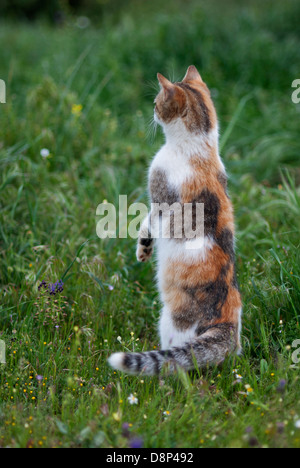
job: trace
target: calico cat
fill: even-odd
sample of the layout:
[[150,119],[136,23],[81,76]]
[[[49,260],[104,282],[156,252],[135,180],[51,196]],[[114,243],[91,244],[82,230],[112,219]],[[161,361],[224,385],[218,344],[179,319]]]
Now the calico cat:
[[[162,350],[136,353],[116,353],[110,356],[109,363],[112,367],[128,373],[157,374],[166,366],[173,372],[179,365],[186,370],[222,362],[229,353],[240,352],[240,338],[242,305],[235,272],[234,223],[233,208],[227,192],[227,176],[218,151],[218,126],[216,112],[207,87],[196,68],[190,65],[182,82],[172,83],[160,74],[157,74],[161,89],[155,100],[154,118],[164,131],[166,142],[153,159],[149,172],[149,190],[152,203],[180,203],[181,207],[190,202],[194,208],[197,203],[204,203],[204,236],[190,240],[185,237],[178,239],[173,236],[155,239],[157,250],[157,280],[163,307],[160,318],[159,327]],[[142,262],[148,260],[153,253],[154,239],[153,209],[141,226],[137,249],[137,259]]]

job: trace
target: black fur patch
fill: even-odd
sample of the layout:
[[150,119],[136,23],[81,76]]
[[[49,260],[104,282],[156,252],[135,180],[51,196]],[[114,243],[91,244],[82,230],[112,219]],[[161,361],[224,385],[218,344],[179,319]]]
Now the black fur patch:
[[164,350],[157,352],[160,353],[158,354],[165,358],[166,356],[169,359],[173,359],[174,355],[173,357],[173,354],[171,350]]
[[149,247],[152,243],[153,239],[150,237],[148,238],[141,238],[140,240],[140,244],[146,247]]
[[124,359],[124,366],[129,369],[132,369],[133,359],[134,359],[132,355],[130,354],[125,354]]
[[166,174],[163,170],[156,169],[152,171],[150,176],[149,189],[152,203],[166,203],[171,205],[176,202],[179,202],[179,196],[178,192],[169,185]]
[[198,108],[195,108],[191,101],[190,103],[190,107],[189,111],[192,112],[194,117],[197,122],[197,128],[204,131],[207,134],[211,128],[211,123],[208,109],[203,99],[201,92],[186,83],[175,83],[181,88],[189,91],[194,94],[197,99]]
[[232,263],[233,262],[235,261],[234,242],[233,233],[227,228],[225,228],[216,239],[216,241],[219,246],[229,257]]
[[160,361],[157,352],[153,351],[149,352],[149,355],[154,362],[155,368],[155,373],[158,374],[159,374],[160,370]]
[[[209,236],[214,238],[216,237],[216,233],[218,221],[218,217],[220,209],[220,203],[219,199],[216,194],[213,193],[207,189],[204,189],[198,197],[192,201],[193,207],[193,216],[197,215],[195,207],[196,203],[204,203],[204,232],[205,236]],[[195,222],[193,219],[193,227],[195,230]]]
[[139,372],[142,370],[142,355],[140,354],[135,354],[136,362],[136,371]]

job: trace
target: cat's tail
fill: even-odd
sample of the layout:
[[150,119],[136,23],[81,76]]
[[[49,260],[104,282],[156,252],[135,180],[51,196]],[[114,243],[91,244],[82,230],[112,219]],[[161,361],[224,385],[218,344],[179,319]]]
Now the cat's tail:
[[165,366],[169,372],[174,372],[178,366],[186,370],[194,369],[196,364],[199,368],[208,365],[221,363],[227,355],[237,350],[238,347],[237,326],[231,323],[223,323],[211,327],[207,329],[201,335],[191,342],[186,344],[181,347],[173,347],[168,350],[143,352],[137,353],[125,353],[121,352],[112,354],[108,360],[109,364],[115,369],[132,374],[139,374],[152,375],[159,374]]

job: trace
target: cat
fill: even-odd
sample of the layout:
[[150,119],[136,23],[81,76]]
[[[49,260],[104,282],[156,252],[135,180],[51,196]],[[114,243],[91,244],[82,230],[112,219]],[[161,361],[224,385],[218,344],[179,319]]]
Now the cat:
[[[173,237],[155,239],[157,250],[157,278],[160,295],[163,306],[159,323],[161,350],[145,352],[125,353],[121,352],[112,354],[108,361],[111,367],[128,373],[152,375],[160,373],[165,366],[172,373],[178,366],[186,370],[221,363],[227,355],[241,352],[240,338],[242,306],[235,267],[234,228],[233,207],[227,191],[227,176],[218,149],[218,125],[216,111],[209,92],[196,67],[191,65],[182,81],[173,83],[160,74],[156,74],[160,85],[160,91],[155,100],[154,120],[162,127],[166,142],[153,159],[149,172],[149,190],[152,203],[184,204],[191,203],[194,211],[196,204],[204,203],[204,236],[190,240],[184,237],[180,239]],[[153,210],[141,225],[137,249],[137,259],[143,263],[152,256],[154,244]]]

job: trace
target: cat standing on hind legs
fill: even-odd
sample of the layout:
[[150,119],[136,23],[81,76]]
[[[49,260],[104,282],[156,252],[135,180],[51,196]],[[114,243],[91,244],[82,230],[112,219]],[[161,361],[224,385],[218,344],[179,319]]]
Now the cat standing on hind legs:
[[149,169],[149,190],[152,204],[179,203],[182,208],[189,203],[193,208],[200,203],[204,204],[204,233],[202,238],[191,239],[186,237],[178,238],[172,234],[170,238],[156,237],[153,211],[142,225],[139,235],[137,250],[138,261],[147,261],[152,255],[155,241],[157,253],[157,281],[163,306],[159,324],[160,337],[162,350],[137,353],[116,353],[110,356],[109,363],[113,368],[129,373],[158,374],[167,363],[174,371],[178,365],[186,370],[194,369],[195,360],[199,367],[222,362],[227,354],[240,351],[241,312],[242,308],[235,270],[234,233],[234,219],[232,205],[227,193],[227,176],[218,151],[218,126],[216,112],[207,87],[195,67],[190,65],[182,82],[172,83],[161,75],[157,74],[161,89],[155,100],[154,117],[165,133],[165,143],[155,156]]

